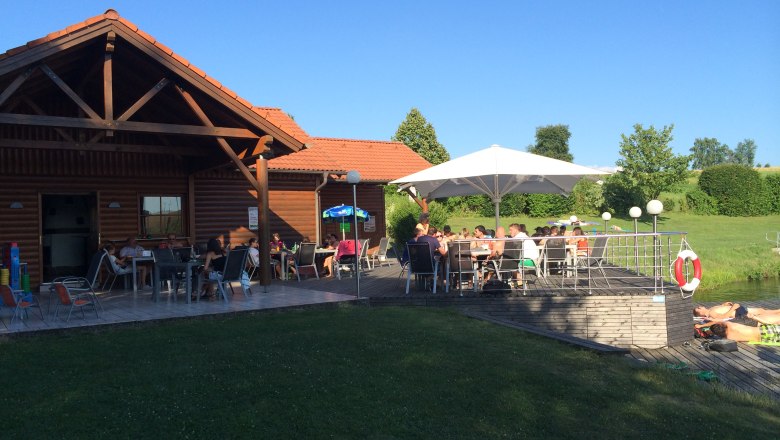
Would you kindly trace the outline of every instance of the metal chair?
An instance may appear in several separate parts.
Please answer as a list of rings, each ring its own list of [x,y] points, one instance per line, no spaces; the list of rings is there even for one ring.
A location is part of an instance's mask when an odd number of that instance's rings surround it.
[[[72,313],[75,308],[79,308],[82,313],[82,317],[85,318],[85,316],[83,308],[91,306],[93,308],[97,318],[99,318],[96,305],[96,298],[88,293],[73,293],[69,287],[64,283],[59,282],[53,284],[53,288],[59,300],[59,304],[55,313],[55,317],[58,317],[59,311],[59,305],[66,307],[69,309],[66,323],[70,318]]]
[[[104,258],[108,272],[109,276],[104,283],[101,290],[106,290],[106,286],[110,280],[111,282],[108,288],[108,292],[111,292],[116,281],[120,277],[124,277],[125,281],[125,288],[127,288],[127,276],[137,276],[138,270],[137,268],[135,273],[133,272],[131,267],[125,268],[120,267],[112,261],[110,257],[106,251],[103,251],[105,255]]]
[[[369,244],[370,239],[360,239],[359,256],[359,261],[362,269],[363,260],[364,262],[365,260],[366,268],[369,270],[373,269],[373,266],[371,264],[371,260],[368,254]]]
[[[54,287],[54,283],[63,283],[67,285],[69,289],[75,293],[87,293],[91,295],[96,303],[103,309],[102,305],[97,298],[96,292],[98,285],[98,277],[103,260],[108,260],[108,255],[105,250],[98,250],[91,259],[89,267],[86,276],[68,276],[58,277],[47,284],[50,290],[47,314],[51,313],[51,302],[56,299],[56,293]],[[112,271],[109,268],[109,273]]]
[[[13,309],[10,325],[13,325],[13,322],[18,316],[24,324],[24,320],[28,315],[28,310],[37,306],[42,320],[44,319],[40,305],[37,299],[30,293],[23,296],[23,292],[19,292],[19,298],[9,285],[0,285],[0,299],[5,307]],[[21,317],[23,313],[25,317]]]
[[[598,269],[608,287],[611,287],[603,267],[603,264],[606,258],[606,251],[608,243],[610,237],[602,236],[598,236],[595,241],[589,255],[578,257],[578,264],[574,271],[575,279],[574,287],[576,292],[578,280],[577,274],[581,270],[587,271],[588,281],[588,287],[591,288],[591,282],[592,280],[594,285],[597,285],[591,274],[591,269]]]
[[[223,272],[216,272],[216,279],[210,281],[216,283],[219,292],[225,302],[229,302],[224,285],[227,284],[233,293],[232,282],[241,282],[243,295],[248,298],[251,291],[249,287],[244,285],[248,278],[248,273],[245,281],[243,278],[246,273],[244,269],[246,265],[246,260],[248,253],[248,248],[244,247],[236,247],[227,254]]]
[[[450,243],[447,254],[446,279],[445,292],[449,292],[453,277],[450,275],[457,275],[458,283],[458,290],[460,290],[464,274],[470,274],[472,278],[473,289],[476,293],[478,285],[478,271],[470,255],[470,243],[466,242],[459,242],[455,241]]]
[[[404,293],[408,294],[412,275],[418,276],[421,275],[433,275],[433,281],[432,292],[436,294],[439,262],[434,259],[431,247],[427,242],[422,242],[418,243],[408,243],[407,248],[409,255],[409,269],[407,275],[406,292]]]
[[[567,254],[566,243],[564,238],[548,238],[545,244],[545,258],[544,256],[545,273],[548,277],[550,273],[549,267],[551,263],[555,263],[561,271],[561,286],[562,288],[566,271],[569,269],[569,257]]]
[[[377,261],[379,262],[380,266],[384,266],[386,264],[391,267],[393,261],[387,258],[387,253],[389,245],[389,237],[382,237],[379,243],[379,247],[371,256],[371,263],[372,267],[375,267]]]
[[[299,283],[301,281],[300,272],[300,268],[305,267],[309,267],[313,268],[316,277],[319,279],[318,269],[315,261],[316,253],[316,243],[301,243],[295,257],[294,264]]]
[[[177,269],[174,265],[181,262],[180,258],[177,258],[177,254],[172,248],[164,248],[160,249],[151,249],[156,263],[161,263],[159,266],[159,277],[161,281],[168,281],[169,293],[174,292],[174,298],[177,297],[179,284],[183,279],[184,275],[181,270]]]
[[[357,259],[354,240],[347,239],[339,241],[339,246],[336,255],[338,258],[334,257],[334,269],[338,279],[341,279],[341,274],[342,270],[351,270],[353,274],[357,269],[358,260]],[[361,248],[358,244],[358,252]]]

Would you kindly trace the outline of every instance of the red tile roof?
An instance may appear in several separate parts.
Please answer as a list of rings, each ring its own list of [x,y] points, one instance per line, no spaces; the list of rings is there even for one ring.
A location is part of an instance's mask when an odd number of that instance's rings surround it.
[[[398,142],[328,138],[316,138],[311,138],[306,149],[288,155],[275,158],[269,161],[269,170],[314,171],[338,171],[357,170],[361,173],[361,181],[374,182],[387,182],[430,167],[432,165],[404,144]],[[323,165],[328,163],[329,167],[323,170]]]
[[[130,31],[141,37],[168,55],[171,59],[187,68],[196,75],[206,80],[219,90],[224,93],[226,98],[234,100],[268,121],[301,143],[306,143],[309,137],[289,116],[277,108],[255,107],[248,101],[240,97],[234,92],[192,64],[185,58],[177,54],[147,33],[141,30],[133,23],[120,16],[118,12],[109,8],[105,13],[89,18],[82,22],[69,26],[64,29],[50,33],[43,37],[30,41],[24,45],[8,50],[4,53],[0,53],[0,61],[26,51],[35,47],[70,35],[74,33],[101,23],[105,21],[120,23]]]

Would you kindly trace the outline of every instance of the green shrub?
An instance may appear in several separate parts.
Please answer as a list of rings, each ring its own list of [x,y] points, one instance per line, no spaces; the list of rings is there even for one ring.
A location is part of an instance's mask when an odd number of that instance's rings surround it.
[[[700,215],[716,215],[718,212],[716,200],[700,189],[696,189],[687,193],[686,194],[686,203],[690,212]]]
[[[412,237],[422,211],[419,205],[406,196],[392,198],[392,204],[388,205],[387,216],[387,227],[389,237],[397,244],[405,243]],[[446,207],[441,203],[434,201],[429,203],[429,223],[438,228],[442,228],[446,223],[449,217]]]
[[[520,216],[524,214],[527,206],[527,195],[516,193],[514,194],[508,194],[503,197],[499,207],[501,216]],[[491,212],[489,216],[493,216],[495,212]]]
[[[400,198],[393,200],[394,204],[387,214],[387,224],[388,234],[393,241],[397,244],[402,244],[407,242],[413,235],[414,229],[418,221],[421,208],[413,201],[407,198]]]
[[[662,202],[664,209],[664,211],[671,212],[671,211],[675,211],[678,204],[677,203],[677,199],[673,197],[669,196],[664,196],[666,197],[661,197],[658,199]]]
[[[527,196],[528,210],[528,215],[532,217],[548,217],[559,216],[571,212],[572,206],[572,202],[570,198],[556,194],[530,194]]]
[[[572,211],[583,214],[598,214],[604,211],[605,201],[603,191],[603,185],[597,183],[588,179],[581,179],[574,187],[570,197],[572,200]]]
[[[492,216],[494,208],[492,203],[488,197],[483,195],[476,195],[472,196],[456,196],[443,199],[441,202],[449,213],[460,215],[477,215]]]
[[[770,211],[775,214],[780,213],[780,174],[768,174],[765,179],[765,186],[767,194],[770,200]]]
[[[642,200],[642,194],[639,188],[627,186],[625,182],[619,178],[617,173],[607,178],[603,186],[603,192],[606,206],[615,212],[627,212],[632,207],[637,206],[641,207],[645,206],[646,202]]]
[[[699,187],[706,193],[716,200],[719,214],[730,216],[754,216],[766,214],[771,210],[767,203],[768,198],[767,189],[756,169],[742,165],[728,164],[709,167],[703,170],[699,179]]]

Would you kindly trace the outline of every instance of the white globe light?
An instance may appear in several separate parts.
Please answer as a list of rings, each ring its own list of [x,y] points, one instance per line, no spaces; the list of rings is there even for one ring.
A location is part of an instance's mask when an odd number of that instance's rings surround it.
[[[611,219],[611,213],[607,212],[603,212],[601,216],[603,220],[608,221]]]
[[[651,200],[651,201],[647,203],[646,210],[648,214],[653,215],[659,215],[663,210],[663,205],[661,201],[657,200]]]
[[[637,218],[641,217],[642,213],[642,212],[641,208],[635,206],[635,207],[630,208],[629,213],[630,217],[635,218]]]
[[[346,181],[351,184],[356,184],[360,182],[361,178],[360,174],[357,170],[352,170],[347,173]]]

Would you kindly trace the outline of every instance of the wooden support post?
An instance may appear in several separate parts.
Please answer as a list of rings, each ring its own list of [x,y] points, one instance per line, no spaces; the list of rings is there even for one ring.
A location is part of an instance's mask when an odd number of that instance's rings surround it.
[[[267,162],[261,155],[256,161],[256,179],[261,189],[257,192],[258,210],[258,236],[259,244],[261,284],[263,286],[264,292],[268,292],[271,278],[270,238],[270,225],[268,195],[268,177]]]
[[[196,225],[195,220],[196,216],[195,205],[195,176],[191,173],[188,177],[188,196],[187,200],[188,214],[187,218],[188,224],[188,231],[190,238],[190,245],[195,246],[197,242]]]
[[[32,73],[34,68],[29,68],[22,73],[1,93],[0,94],[0,106],[21,86]]]
[[[104,56],[103,70],[104,88],[104,119],[107,121],[113,121],[114,117],[113,100],[113,84],[112,61],[112,55],[114,51],[114,44],[116,37],[115,32],[109,32],[107,35],[106,52]],[[114,133],[113,130],[105,130],[105,136],[112,137]]]

